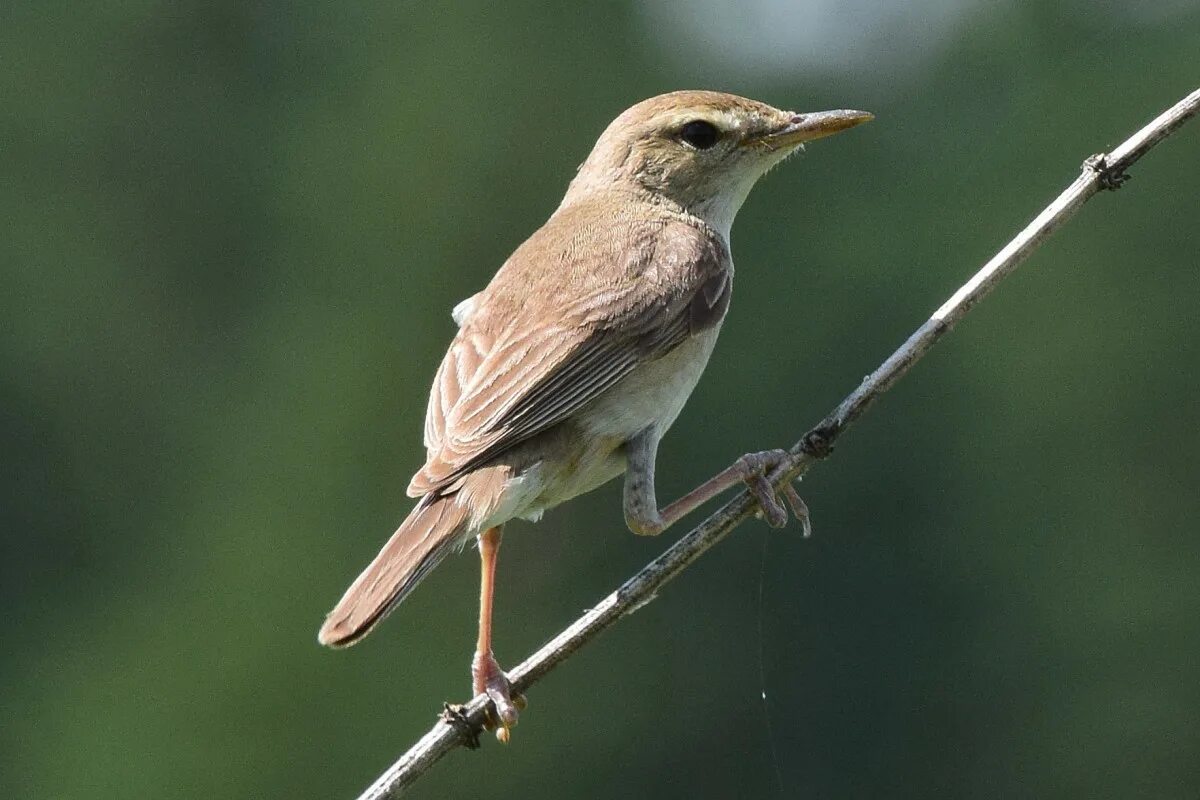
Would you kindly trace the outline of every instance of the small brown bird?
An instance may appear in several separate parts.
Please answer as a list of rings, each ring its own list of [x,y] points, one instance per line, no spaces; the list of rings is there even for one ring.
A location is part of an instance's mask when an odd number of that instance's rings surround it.
[[[355,643],[392,611],[445,556],[477,536],[482,563],[479,636],[472,668],[474,691],[491,697],[502,741],[519,715],[507,678],[493,656],[491,642],[493,580],[503,524],[516,517],[536,521],[547,510],[625,473],[624,512],[628,526],[637,534],[656,534],[721,491],[745,481],[771,525],[786,525],[787,514],[764,475],[785,455],[780,451],[750,454],[661,511],[655,497],[655,458],[659,441],[680,412],[706,365],[729,304],[734,272],[728,237],[737,211],[758,179],[808,142],[871,120],[870,113],[846,110],[799,114],[733,95],[708,91],[679,91],[645,100],[622,113],[604,131],[550,219],[515,251],[484,290],[456,306],[452,315],[459,329],[434,379],[423,433],[428,459],[407,488],[419,503],[329,614],[319,632],[320,643],[337,648]],[[805,524],[805,508],[789,485],[783,492]]]

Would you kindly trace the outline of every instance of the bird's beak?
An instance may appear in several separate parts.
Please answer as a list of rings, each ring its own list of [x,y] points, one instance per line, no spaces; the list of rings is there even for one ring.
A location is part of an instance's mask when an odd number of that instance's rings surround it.
[[[792,147],[810,141],[822,138],[872,120],[874,116],[869,112],[853,110],[835,110],[802,114],[793,114],[788,123],[782,128],[762,136],[759,141],[773,149],[784,147]]]

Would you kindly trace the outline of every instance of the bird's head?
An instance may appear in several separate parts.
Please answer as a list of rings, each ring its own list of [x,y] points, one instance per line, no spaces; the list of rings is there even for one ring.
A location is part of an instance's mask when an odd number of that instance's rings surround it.
[[[563,205],[597,191],[628,190],[673,202],[727,234],[735,214],[758,179],[808,142],[855,126],[874,118],[868,112],[844,110],[809,113],[788,112],[740,96],[710,91],[678,91],[644,100],[623,112],[606,128],[569,188]]]

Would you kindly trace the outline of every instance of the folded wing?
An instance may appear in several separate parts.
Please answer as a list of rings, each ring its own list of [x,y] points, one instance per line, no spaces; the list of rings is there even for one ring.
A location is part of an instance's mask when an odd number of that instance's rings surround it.
[[[712,230],[677,220],[616,224],[600,230],[553,220],[513,255],[503,270],[517,272],[520,279],[502,282],[521,291],[509,297],[485,288],[443,360],[433,384],[424,431],[428,460],[409,485],[409,495],[418,496],[438,490],[518,444],[567,419],[642,364],[661,357],[690,337],[721,320],[729,304],[732,270],[727,248]],[[596,269],[596,259],[618,260],[619,269]]]

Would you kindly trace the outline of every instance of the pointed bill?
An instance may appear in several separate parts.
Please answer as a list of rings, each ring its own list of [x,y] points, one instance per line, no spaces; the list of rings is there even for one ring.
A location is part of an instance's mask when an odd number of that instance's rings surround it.
[[[831,135],[872,120],[874,116],[869,112],[854,110],[835,110],[793,115],[787,125],[781,129],[763,135],[759,141],[773,148],[791,147]]]

